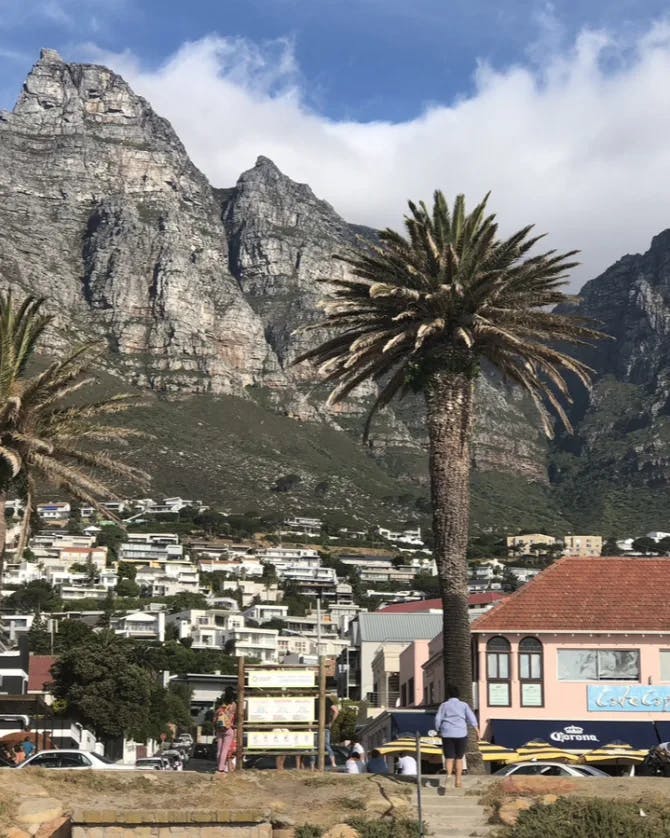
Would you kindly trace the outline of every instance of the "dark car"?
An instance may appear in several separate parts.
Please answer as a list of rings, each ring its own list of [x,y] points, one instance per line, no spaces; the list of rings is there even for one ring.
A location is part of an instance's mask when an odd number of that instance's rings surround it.
[[[216,760],[216,743],[195,743],[193,750],[193,759]]]

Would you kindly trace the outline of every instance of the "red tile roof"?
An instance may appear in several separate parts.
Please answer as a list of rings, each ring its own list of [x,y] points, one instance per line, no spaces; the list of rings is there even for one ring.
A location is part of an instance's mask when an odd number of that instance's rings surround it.
[[[589,631],[670,632],[670,558],[566,557],[556,562],[473,623],[472,630],[476,632],[525,631]]]
[[[431,599],[401,603],[395,603],[378,610],[378,613],[420,613],[437,610],[442,611],[442,600],[438,598]],[[473,593],[469,597],[469,607],[488,604],[496,601],[505,597],[505,594],[498,592]]]
[[[53,679],[51,675],[50,670],[58,657],[49,655],[37,655],[31,654],[29,661],[29,669],[28,692],[41,692],[45,691],[44,685],[50,683]]]

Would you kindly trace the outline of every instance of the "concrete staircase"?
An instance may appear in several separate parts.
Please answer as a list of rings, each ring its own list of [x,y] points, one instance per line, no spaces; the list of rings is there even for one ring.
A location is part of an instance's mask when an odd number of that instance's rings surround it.
[[[463,781],[464,787],[460,789],[449,787],[444,795],[439,794],[435,783],[428,784],[422,788],[422,799],[423,819],[428,835],[432,838],[470,838],[470,836],[489,836],[493,838],[498,827],[487,823],[489,813],[479,802],[479,794],[472,794],[475,788],[483,790],[477,778],[465,777]],[[417,796],[415,791],[414,800],[416,805]]]

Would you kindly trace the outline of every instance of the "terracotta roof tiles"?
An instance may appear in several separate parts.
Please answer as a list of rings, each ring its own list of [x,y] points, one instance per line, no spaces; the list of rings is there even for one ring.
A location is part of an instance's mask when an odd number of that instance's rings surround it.
[[[594,631],[666,632],[670,631],[670,558],[566,557],[559,560],[471,624],[474,632],[526,631]]]

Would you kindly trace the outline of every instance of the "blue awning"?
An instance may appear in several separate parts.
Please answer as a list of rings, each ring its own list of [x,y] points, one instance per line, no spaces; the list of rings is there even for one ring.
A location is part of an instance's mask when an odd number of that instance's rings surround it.
[[[430,730],[435,730],[435,712],[397,712],[391,711],[391,738],[395,739],[405,736],[414,736],[417,732],[423,736],[428,735]]]
[[[655,721],[655,725],[658,736],[660,742],[665,742],[670,741],[670,721]]]
[[[533,740],[546,741],[554,746],[568,750],[588,750],[600,747],[615,741],[625,742],[635,748],[649,748],[658,744],[659,738],[653,722],[645,721],[535,720],[519,720],[495,719],[491,721],[492,731],[491,741],[495,744],[515,749]]]

